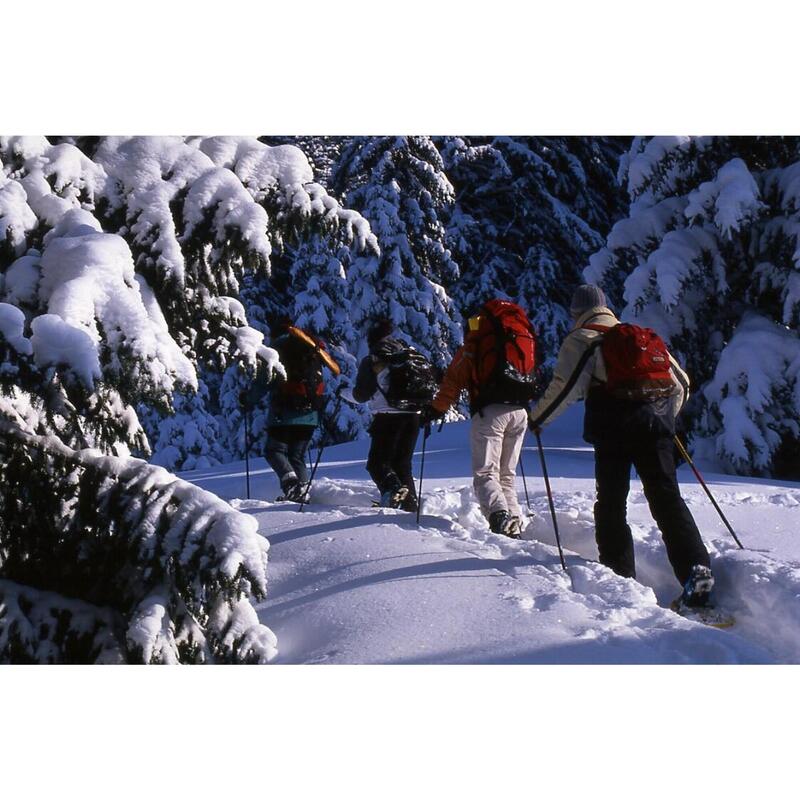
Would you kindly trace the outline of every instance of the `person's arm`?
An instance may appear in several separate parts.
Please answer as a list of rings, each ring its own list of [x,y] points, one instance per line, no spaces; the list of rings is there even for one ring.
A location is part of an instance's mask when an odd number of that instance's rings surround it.
[[[671,397],[673,416],[677,417],[687,402],[690,394],[690,381],[688,376],[683,370],[674,357],[670,353],[670,363],[672,379],[676,386],[676,393]]]
[[[461,392],[468,386],[472,368],[472,353],[462,346],[456,353],[446,371],[437,393],[431,403],[431,408],[443,415],[450,407],[458,402]]]
[[[596,354],[601,340],[599,336],[589,339],[574,330],[564,341],[559,352],[553,376],[543,395],[531,411],[529,417],[531,429],[551,422],[567,409],[571,404],[584,398],[588,391],[594,369]]]
[[[378,384],[376,375],[373,366],[373,361],[372,356],[367,356],[360,362],[355,384],[352,391],[353,398],[358,402],[366,402],[370,400],[378,390]]]

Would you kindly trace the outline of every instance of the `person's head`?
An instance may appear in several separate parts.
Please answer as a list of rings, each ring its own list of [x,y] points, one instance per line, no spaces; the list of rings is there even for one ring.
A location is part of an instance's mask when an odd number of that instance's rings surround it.
[[[367,330],[367,344],[371,347],[394,332],[394,327],[391,321],[385,318],[378,318],[371,322]]]
[[[270,336],[274,338],[281,335],[287,331],[293,324],[292,320],[287,315],[279,315],[270,320],[269,324],[270,332]]]
[[[569,310],[573,320],[576,320],[585,313],[591,309],[598,307],[605,307],[607,302],[603,290],[596,286],[588,284],[584,284],[577,287],[574,293],[571,301]]]

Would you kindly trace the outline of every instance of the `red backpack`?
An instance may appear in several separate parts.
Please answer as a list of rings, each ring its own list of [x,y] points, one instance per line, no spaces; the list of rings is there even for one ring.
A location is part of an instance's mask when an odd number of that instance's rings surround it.
[[[650,401],[673,394],[674,384],[671,373],[669,353],[665,344],[654,330],[627,323],[621,323],[613,327],[589,324],[582,327],[603,333],[601,349],[607,372],[606,390],[613,396],[622,399]]]
[[[523,308],[511,302],[502,300],[491,300],[483,306],[478,317],[470,320],[470,338],[473,344],[475,396],[479,408],[494,402],[526,404],[534,397],[536,382],[536,333]]]

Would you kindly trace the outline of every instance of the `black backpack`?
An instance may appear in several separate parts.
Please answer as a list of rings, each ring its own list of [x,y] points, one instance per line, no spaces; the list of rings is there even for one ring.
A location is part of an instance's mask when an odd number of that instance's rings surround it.
[[[319,410],[323,404],[324,385],[322,367],[322,359],[316,350],[300,339],[288,334],[285,341],[275,344],[287,373],[286,380],[280,383],[277,392],[277,401],[279,406],[287,410],[300,411]]]
[[[399,410],[408,411],[418,411],[428,406],[438,390],[437,371],[426,357],[414,348],[407,346],[396,340],[387,339],[382,341],[374,354],[378,360],[386,364],[389,373],[387,390],[383,393],[389,405]]]

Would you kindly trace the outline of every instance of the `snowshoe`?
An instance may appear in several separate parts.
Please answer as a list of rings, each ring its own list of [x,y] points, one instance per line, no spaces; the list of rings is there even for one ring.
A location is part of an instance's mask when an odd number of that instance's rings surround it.
[[[709,626],[721,629],[730,628],[735,624],[735,618],[730,614],[716,607],[712,602],[704,606],[687,606],[682,595],[673,601],[670,607],[672,611],[690,620]]]

